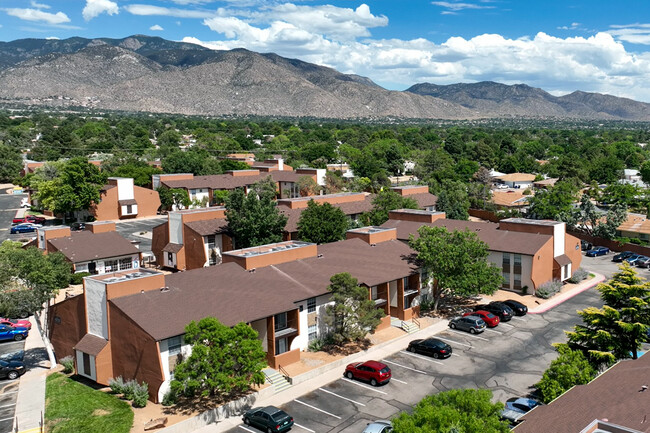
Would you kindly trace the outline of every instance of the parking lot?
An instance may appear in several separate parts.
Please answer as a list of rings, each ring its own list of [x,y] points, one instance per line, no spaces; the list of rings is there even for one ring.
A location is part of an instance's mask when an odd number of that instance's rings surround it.
[[[380,361],[392,368],[392,379],[387,385],[375,387],[363,382],[341,378],[308,394],[299,397],[280,407],[296,419],[293,431],[319,432],[361,432],[368,423],[378,419],[390,419],[400,412],[409,410],[426,395],[456,388],[487,388],[493,391],[495,400],[504,401],[510,397],[527,395],[556,355],[551,343],[565,341],[564,332],[580,321],[574,311],[593,305],[600,305],[596,290],[588,290],[546,313],[513,318],[510,322],[503,323],[478,335],[474,335],[461,331],[448,329],[435,336],[452,346],[453,354],[450,358],[439,360],[408,352],[404,349]],[[241,425],[229,431],[256,433],[256,428]]]
[[[4,379],[0,379],[0,432],[4,433],[12,431],[15,411],[15,407],[17,398],[20,379],[13,380]],[[0,342],[0,356],[12,353],[17,351],[24,350],[25,340],[17,342],[13,341]]]
[[[160,217],[137,220],[130,220],[120,221],[116,223],[116,231],[126,239],[133,240],[140,242],[140,250],[144,252],[150,252],[152,243],[151,236],[153,227],[161,224],[167,220],[167,216],[161,216]]]

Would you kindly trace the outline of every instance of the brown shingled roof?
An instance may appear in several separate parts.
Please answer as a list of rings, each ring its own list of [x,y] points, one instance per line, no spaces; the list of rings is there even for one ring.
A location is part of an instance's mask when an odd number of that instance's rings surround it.
[[[230,326],[242,321],[247,323],[296,308],[295,302],[328,293],[329,278],[336,273],[348,272],[358,279],[360,284],[372,285],[405,277],[415,272],[416,268],[409,260],[413,252],[408,246],[398,240],[379,243],[373,247],[359,238],[318,246],[319,256],[257,269],[252,273],[233,263],[226,263],[219,266],[198,269],[164,276],[168,291],[150,291],[111,300],[113,304],[127,315],[155,339],[159,340],[182,334],[188,322],[210,316],[216,317],[223,323]]]
[[[425,223],[409,221],[395,220],[389,220],[380,227],[397,228],[397,238],[404,241],[409,239],[411,233],[417,238],[417,231],[421,225],[427,225],[433,227],[445,227],[450,231],[467,229],[476,233],[481,240],[488,244],[489,249],[495,251],[508,252],[529,255],[533,255],[547,242],[553,238],[549,235],[500,230],[498,224],[446,219],[440,219],[430,223]]]
[[[204,188],[220,190],[230,190],[246,186],[251,185],[270,176],[276,182],[282,181],[291,182],[295,182],[304,175],[296,173],[292,171],[274,171],[267,173],[262,173],[253,175],[239,176],[233,176],[229,174],[202,176],[196,176],[192,179],[186,180],[161,180],[161,183],[170,188],[178,188],[193,189]]]
[[[166,245],[165,246],[162,251],[164,252],[177,253],[183,248],[183,244],[171,243],[171,242]]]
[[[523,422],[514,429],[514,433],[535,433],[542,432],[565,433],[576,433],[581,431],[596,419],[606,419],[610,423],[627,427],[642,432],[650,432],[650,390],[642,392],[642,386],[648,384],[647,379],[650,375],[650,355],[645,355],[636,360],[623,360],[588,384],[576,386],[546,406],[539,406],[522,417]]]
[[[137,205],[137,201],[134,199],[127,199],[123,200],[118,200],[118,204],[121,206],[132,205]]]
[[[404,196],[404,197],[408,198],[412,198],[416,200],[420,208],[426,208],[431,206],[435,206],[437,202],[437,196],[430,193],[420,193]]]
[[[336,203],[331,205],[339,208],[348,216],[358,215],[373,209],[372,200],[373,196],[367,195],[363,201]],[[285,206],[278,206],[278,208],[288,219],[284,231],[289,233],[298,232],[298,223],[301,213],[306,208],[294,209],[290,209]]]
[[[198,234],[202,236],[206,236],[224,232],[227,227],[227,220],[223,218],[215,218],[215,219],[186,222],[185,225],[194,231]]]
[[[86,334],[74,347],[73,349],[78,350],[82,352],[93,356],[97,356],[109,342],[103,338],[96,336],[92,334]]]
[[[62,253],[73,263],[108,258],[133,254],[139,254],[140,250],[131,244],[131,242],[123,237],[115,231],[100,233],[93,233],[89,231],[80,231],[71,233],[71,236],[53,239],[49,241],[56,249]]]

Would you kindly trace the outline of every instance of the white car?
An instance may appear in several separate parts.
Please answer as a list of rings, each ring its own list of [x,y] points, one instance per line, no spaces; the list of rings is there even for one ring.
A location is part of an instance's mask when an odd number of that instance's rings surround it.
[[[504,184],[499,184],[495,187],[497,187],[497,189],[508,189],[509,187],[508,185]]]
[[[363,433],[390,433],[392,430],[392,426],[390,420],[378,420],[372,423],[368,423],[367,427],[363,431]]]

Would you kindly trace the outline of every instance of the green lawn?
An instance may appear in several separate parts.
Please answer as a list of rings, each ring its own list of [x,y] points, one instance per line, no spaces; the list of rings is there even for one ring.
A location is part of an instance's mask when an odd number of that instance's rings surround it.
[[[59,373],[54,373],[47,378],[45,415],[46,429],[47,433],[79,433],[83,432],[104,433],[129,433],[133,422],[133,412],[129,404],[112,395],[94,389],[70,379]]]

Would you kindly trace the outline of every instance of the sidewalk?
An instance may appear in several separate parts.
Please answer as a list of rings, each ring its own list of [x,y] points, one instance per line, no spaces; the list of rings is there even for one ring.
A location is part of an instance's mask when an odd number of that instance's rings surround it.
[[[27,431],[32,432],[40,431],[42,416],[44,418],[45,404],[46,379],[49,372],[49,361],[42,340],[35,323],[36,319],[33,315],[30,319],[33,327],[25,341],[25,353],[24,362],[28,370],[20,379],[16,404],[14,431],[23,432]]]

